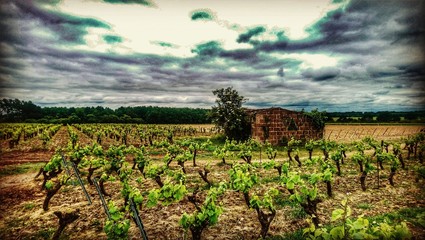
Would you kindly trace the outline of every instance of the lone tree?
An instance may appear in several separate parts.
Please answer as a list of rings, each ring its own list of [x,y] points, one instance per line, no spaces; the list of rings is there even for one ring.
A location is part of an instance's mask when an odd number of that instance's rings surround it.
[[[327,120],[327,115],[326,111],[320,112],[317,108],[308,113],[307,111],[306,115],[312,118],[314,127],[318,130],[323,131],[324,127],[325,129],[325,124]]]
[[[246,100],[244,97],[239,95],[238,92],[231,87],[225,89],[223,88],[214,90],[213,93],[217,98],[216,100],[217,106],[213,106],[210,112],[210,117],[215,125],[220,129],[224,130],[225,135],[232,140],[245,140],[249,138],[251,134],[251,129],[249,117],[242,106],[242,105]]]

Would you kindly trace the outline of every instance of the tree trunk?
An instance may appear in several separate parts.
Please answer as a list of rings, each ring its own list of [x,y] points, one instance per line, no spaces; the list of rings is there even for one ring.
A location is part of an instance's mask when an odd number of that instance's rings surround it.
[[[375,157],[377,153],[377,148],[376,147],[372,147],[374,148],[374,152],[372,156],[373,157]]]
[[[208,187],[211,187],[212,184],[211,183],[208,179],[207,176],[210,171],[204,168],[204,172],[201,171],[203,170],[199,170],[198,172],[201,177],[208,185]]]
[[[363,171],[363,165],[362,161],[359,161],[358,163],[361,174]]]
[[[244,193],[246,192],[243,193],[245,201],[249,209],[250,205],[250,200],[249,193],[248,192]]]
[[[383,163],[382,161],[378,161],[380,169],[383,170],[384,170]]]
[[[312,154],[313,150],[310,150],[308,151],[309,155],[309,160],[312,160]]]
[[[92,180],[92,176],[95,170],[99,169],[101,167],[92,168],[91,166],[88,170],[88,173],[87,180],[90,185],[93,185],[94,184]]]
[[[294,190],[295,189],[288,189],[288,193],[289,191],[290,195],[293,195],[295,193]]]
[[[361,177],[360,176],[361,187],[363,191],[366,191],[366,187],[365,180],[366,182],[367,173],[364,171],[363,170]]]
[[[341,173],[340,164],[339,160],[335,160],[336,165],[337,169],[337,175],[340,176],[341,176]]]
[[[167,167],[167,169],[172,161],[173,161],[174,157],[169,157],[171,158],[167,161],[166,165]]]
[[[345,151],[341,151],[343,157],[341,159],[341,164],[344,164],[344,160],[347,156],[346,157],[346,152]]]
[[[319,220],[317,212],[317,204],[322,201],[319,199],[312,200],[308,199],[307,198],[307,203],[301,204],[301,205],[304,209],[307,214],[308,214],[312,217],[312,221],[315,226],[318,227],[319,223]]]
[[[256,209],[258,218],[260,222],[261,228],[261,230],[260,234],[263,239],[265,238],[268,232],[270,225],[274,218],[276,214],[276,211],[272,211],[272,212],[268,214],[263,212],[261,209],[257,208]]]
[[[65,227],[79,218],[78,210],[73,212],[68,213],[66,212],[63,214],[62,212],[56,211],[54,213],[59,219],[59,226],[52,238],[52,240],[58,240]]]
[[[251,161],[252,157],[248,156],[242,156],[242,158],[246,163],[251,164]]]
[[[35,179],[37,179],[42,173],[44,169],[44,167],[41,167],[39,171],[34,178]]]
[[[331,181],[326,181],[327,191],[327,195],[330,197],[332,197],[332,188]]]
[[[183,172],[186,174],[186,171],[184,165],[185,162],[183,161],[178,161],[178,165],[181,166]]]
[[[392,168],[389,176],[388,179],[392,187],[393,186],[394,186],[393,178],[396,173],[396,170]]]
[[[291,154],[292,150],[287,150],[287,154],[290,162],[294,161],[293,160]]]
[[[274,166],[274,167],[278,172],[279,176],[281,176],[282,172],[282,164],[281,164],[277,166]]]
[[[294,158],[295,158],[296,162],[298,163],[298,167],[302,167],[300,166],[302,165],[298,155],[297,153]]]
[[[140,166],[138,165],[137,167],[143,176],[145,177],[145,175],[144,171],[145,165]]]
[[[48,188],[46,197],[43,203],[43,210],[46,211],[47,211],[49,207],[49,203],[52,197],[58,192],[62,185],[61,183],[57,183],[52,189],[49,189]]]
[[[193,160],[192,158],[193,162],[193,167],[197,166],[196,163],[197,149],[195,149],[193,153]]]
[[[417,153],[418,145],[420,143],[416,142],[414,145],[414,157],[416,158],[417,157]]]
[[[323,150],[324,157],[324,161],[327,161],[329,158],[329,154],[327,150]]]
[[[156,175],[154,179],[159,186],[161,188],[162,188],[164,184],[163,183],[161,179],[160,175]]]
[[[192,234],[192,240],[201,240],[201,237],[203,229],[201,225],[200,227],[191,227],[190,230]]]
[[[73,160],[75,159],[71,160],[70,161],[74,163],[78,170],[78,166],[82,159],[80,158],[76,158],[78,159]]]
[[[403,159],[402,154],[399,154],[398,157],[399,160],[401,165],[402,169],[405,169],[405,163]]]
[[[411,155],[413,152],[413,147],[411,147],[410,145],[407,147],[408,151],[407,159],[410,159]]]
[[[103,195],[110,197],[111,195],[107,193],[106,193],[105,189],[104,184],[105,181],[102,179],[100,179],[99,182],[100,189]]]

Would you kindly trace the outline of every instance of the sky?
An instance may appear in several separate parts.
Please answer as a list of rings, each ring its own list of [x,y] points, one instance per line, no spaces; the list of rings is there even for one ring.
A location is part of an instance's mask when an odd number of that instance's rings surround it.
[[[1,0],[0,5],[0,98],[15,98],[44,106],[101,106],[115,108],[122,106],[153,106],[207,108],[215,105],[216,98],[212,92],[216,89],[231,87],[246,99],[245,107],[252,108],[282,107],[293,110],[348,111],[402,111],[425,110],[425,63],[424,48],[425,36],[424,1],[420,0],[249,0],[22,0]]]

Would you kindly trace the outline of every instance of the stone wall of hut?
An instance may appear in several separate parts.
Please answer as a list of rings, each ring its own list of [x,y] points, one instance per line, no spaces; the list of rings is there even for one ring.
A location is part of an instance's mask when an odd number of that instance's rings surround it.
[[[285,145],[293,137],[299,140],[320,139],[323,135],[323,130],[317,130],[313,124],[312,119],[308,116],[301,112],[297,112],[279,108],[271,108],[269,109],[248,110],[252,120],[252,126],[251,133],[253,138],[259,141],[263,142],[267,140],[274,145]]]

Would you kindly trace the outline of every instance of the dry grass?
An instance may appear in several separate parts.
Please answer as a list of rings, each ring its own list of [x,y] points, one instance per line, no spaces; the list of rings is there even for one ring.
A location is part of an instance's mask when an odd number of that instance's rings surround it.
[[[334,141],[347,143],[348,142],[357,141],[363,138],[368,136],[372,137],[377,140],[397,140],[404,137],[418,133],[425,130],[425,126],[421,125],[326,125],[324,134],[324,138],[328,140],[334,140]]]

